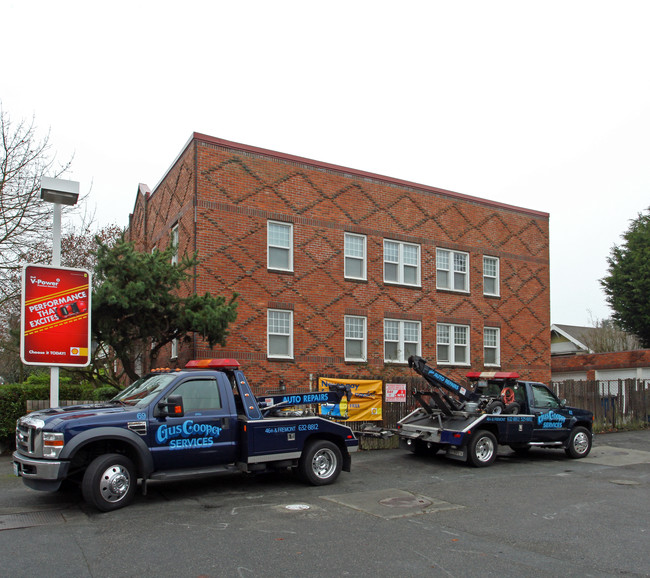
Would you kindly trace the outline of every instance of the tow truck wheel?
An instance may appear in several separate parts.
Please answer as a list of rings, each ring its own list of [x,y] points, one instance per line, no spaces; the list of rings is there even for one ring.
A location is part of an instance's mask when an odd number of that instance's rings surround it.
[[[127,457],[120,454],[107,454],[98,457],[93,460],[85,472],[82,483],[82,493],[85,500],[101,511],[112,511],[128,505],[133,499],[137,483],[135,468],[132,461]]]
[[[499,400],[492,400],[486,408],[486,413],[491,414],[502,414],[505,408],[504,403]]]
[[[483,430],[479,430],[474,435],[469,443],[468,452],[468,461],[475,467],[485,467],[491,465],[497,457],[497,441],[495,436],[490,432]]]
[[[309,483],[317,486],[330,484],[334,482],[340,474],[342,466],[342,455],[340,449],[334,443],[324,440],[316,440],[307,446],[303,452],[298,467],[299,473],[302,478]]]
[[[586,457],[590,451],[592,443],[592,436],[588,429],[582,426],[576,426],[571,432],[565,452],[570,457],[576,459]]]

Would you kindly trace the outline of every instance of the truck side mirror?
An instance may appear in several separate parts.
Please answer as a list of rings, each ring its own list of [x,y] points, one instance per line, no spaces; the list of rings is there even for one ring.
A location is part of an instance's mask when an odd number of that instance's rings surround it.
[[[170,395],[166,401],[162,401],[157,404],[156,411],[156,417],[183,417],[184,413],[183,400],[181,395]]]

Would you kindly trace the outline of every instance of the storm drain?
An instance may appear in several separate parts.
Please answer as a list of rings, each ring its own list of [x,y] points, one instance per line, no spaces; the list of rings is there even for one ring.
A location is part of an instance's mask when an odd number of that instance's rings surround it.
[[[0,530],[7,530],[25,528],[37,526],[63,523],[64,519],[59,511],[43,511],[41,512],[34,512],[4,515],[0,515]]]
[[[400,518],[410,516],[426,514],[447,510],[461,509],[463,506],[397,489],[387,489],[383,490],[371,491],[322,497],[327,500],[386,519]]]

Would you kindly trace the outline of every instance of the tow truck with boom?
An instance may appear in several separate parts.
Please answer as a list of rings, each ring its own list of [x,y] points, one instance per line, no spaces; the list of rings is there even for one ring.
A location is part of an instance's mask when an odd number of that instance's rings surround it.
[[[398,422],[397,427],[401,447],[417,453],[436,453],[443,449],[448,457],[468,462],[475,467],[490,466],[496,458],[498,445],[506,445],[520,455],[535,447],[564,449],[570,458],[584,458],[591,450],[593,414],[589,411],[566,406],[565,401],[560,401],[547,386],[541,383],[520,380],[516,372],[471,372],[466,375],[475,385],[469,389],[440,373],[419,356],[411,356],[408,361],[410,367],[431,385],[427,391],[414,391],[413,395],[420,406]]]
[[[55,492],[66,479],[80,483],[84,499],[102,511],[116,510],[132,502],[139,478],[145,495],[150,480],[169,481],[236,471],[249,472],[294,468],[305,482],[318,486],[333,483],[341,471],[351,471],[351,453],[358,450],[359,443],[351,429],[345,425],[316,416],[309,411],[282,412],[289,406],[334,403],[340,398],[334,392],[322,392],[255,398],[239,363],[232,359],[202,359],[188,362],[184,370],[162,370],[142,377],[107,403],[50,409],[34,412],[17,420],[16,449],[13,455],[14,472],[29,488]]]

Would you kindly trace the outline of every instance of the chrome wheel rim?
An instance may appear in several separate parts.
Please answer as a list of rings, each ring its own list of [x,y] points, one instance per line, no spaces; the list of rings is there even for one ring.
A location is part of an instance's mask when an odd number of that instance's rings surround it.
[[[336,457],[334,453],[331,449],[324,448],[317,451],[312,458],[312,470],[317,477],[321,479],[325,479],[331,476],[334,472],[336,468]]]
[[[589,439],[587,434],[583,432],[578,432],[574,438],[573,445],[575,451],[579,454],[584,454],[588,450],[589,444]]]
[[[494,453],[494,445],[489,437],[481,437],[476,445],[476,456],[479,461],[484,462],[489,461],[492,457]]]
[[[113,503],[119,502],[128,492],[131,482],[128,470],[122,466],[118,465],[113,465],[106,469],[102,475],[100,481],[100,492],[103,499],[108,502]]]

